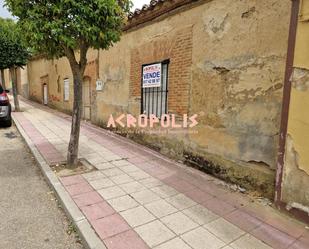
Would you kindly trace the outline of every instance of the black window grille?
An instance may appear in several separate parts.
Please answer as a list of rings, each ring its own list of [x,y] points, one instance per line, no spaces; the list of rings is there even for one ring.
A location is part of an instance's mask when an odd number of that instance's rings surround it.
[[[142,66],[141,92],[141,113],[146,115],[149,116],[152,114],[159,118],[164,114],[167,114],[168,92],[168,70],[169,60],[166,60],[162,62],[158,62],[161,64],[161,82],[160,87],[151,87],[143,88],[143,72],[144,67],[154,64],[158,64],[157,63],[147,64]]]

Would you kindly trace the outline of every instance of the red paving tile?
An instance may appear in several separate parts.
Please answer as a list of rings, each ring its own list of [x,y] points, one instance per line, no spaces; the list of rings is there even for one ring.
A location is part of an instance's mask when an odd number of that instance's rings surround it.
[[[137,156],[133,158],[129,158],[128,161],[134,164],[135,163],[140,163],[149,161],[149,159],[145,157],[141,157]]]
[[[74,196],[89,192],[93,191],[93,188],[86,182],[81,182],[83,183],[79,183],[72,185],[66,186],[66,189],[71,196]]]
[[[172,176],[176,174],[173,172],[168,172],[163,174],[157,175],[155,175],[156,178],[163,181],[164,180],[167,178],[171,177]]]
[[[231,192],[228,192],[230,191],[224,189],[219,186],[217,186],[214,184],[210,182],[201,182],[197,187],[204,191],[209,193],[217,197],[224,195]]]
[[[202,203],[202,205],[210,210],[215,213],[221,216],[228,215],[226,214],[230,213],[236,209],[236,208],[227,203],[223,201],[218,199],[219,198],[212,198]]]
[[[220,199],[237,208],[241,208],[250,204],[250,199],[246,196],[240,193],[238,193],[228,192],[228,193],[218,196],[218,199]]]
[[[266,219],[265,220],[266,223],[274,227],[279,230],[284,232],[290,235],[290,236],[298,238],[306,232],[305,225],[300,223],[296,221],[291,219],[291,218],[281,214],[277,213],[278,211],[277,212],[273,212],[271,216]]]
[[[122,217],[118,214],[113,214],[113,215],[93,221],[92,224],[95,230],[101,239],[107,239],[105,238],[111,237],[128,230],[130,229],[130,227]]]
[[[301,237],[290,246],[289,249],[308,249],[309,247],[309,232],[307,232],[306,235]]]
[[[179,180],[181,179],[178,180],[173,182],[168,183],[168,185],[172,187],[178,191],[182,193],[196,188],[195,186],[183,180]]]
[[[104,240],[104,242],[108,249],[147,249],[149,248],[146,244],[138,235],[134,230],[128,230],[128,231],[121,233],[117,235]]]
[[[115,211],[107,202],[103,201],[104,202],[97,203],[92,205],[86,206],[81,207],[82,212],[83,212],[89,221],[93,221],[101,218],[109,216],[115,213]]]
[[[185,192],[183,194],[190,198],[196,202],[201,204],[214,197],[210,194],[203,191],[199,189],[195,188]]]
[[[43,155],[45,159],[49,160],[48,161],[57,163],[58,162],[64,161],[64,157],[59,153],[55,153],[53,154],[45,154]]]
[[[275,249],[281,249],[288,248],[296,239],[292,237],[287,234],[280,231],[271,226],[266,224],[262,224],[262,225],[255,229],[250,232],[253,236],[269,245]]]
[[[143,170],[155,169],[153,168],[157,167],[150,162],[144,162],[140,163],[135,163],[133,164]]]
[[[243,230],[247,232],[248,232],[256,228],[262,224],[262,221],[261,221],[250,215],[240,210],[236,210],[224,217],[226,220],[237,226]]]
[[[85,179],[80,175],[75,175],[73,176],[61,177],[60,180],[64,186],[67,186],[75,184],[84,182],[86,183]]]
[[[93,192],[89,192],[82,194],[78,195],[73,198],[76,204],[80,207],[90,205],[104,201],[102,197],[95,191],[91,191]]]
[[[154,165],[152,168],[144,169],[142,170],[146,171],[146,172],[154,177],[160,176],[163,175],[170,175],[174,173],[169,171],[171,170],[169,170],[160,168],[156,168]]]

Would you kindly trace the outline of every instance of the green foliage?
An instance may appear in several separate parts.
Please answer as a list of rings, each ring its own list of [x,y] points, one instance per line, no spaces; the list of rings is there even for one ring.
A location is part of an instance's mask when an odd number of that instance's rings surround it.
[[[13,20],[9,19],[4,19],[0,18],[0,69],[9,68],[15,66],[20,67],[26,64],[28,59],[30,55],[29,51],[25,45],[21,30]]]
[[[37,0],[6,0],[7,6],[12,13],[19,18],[19,22],[25,32],[28,43],[35,48],[35,50],[50,57],[59,57],[67,54],[66,49],[79,50],[83,47],[87,50],[89,47],[107,49],[120,39],[121,31],[131,4],[130,0]]]

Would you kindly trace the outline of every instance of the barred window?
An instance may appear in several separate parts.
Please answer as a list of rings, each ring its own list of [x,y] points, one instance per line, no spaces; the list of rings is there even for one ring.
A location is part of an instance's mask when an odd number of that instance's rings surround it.
[[[167,114],[168,89],[168,69],[169,59],[161,62],[143,65],[142,68],[141,94],[141,113],[148,116],[152,114],[159,118],[164,114]]]

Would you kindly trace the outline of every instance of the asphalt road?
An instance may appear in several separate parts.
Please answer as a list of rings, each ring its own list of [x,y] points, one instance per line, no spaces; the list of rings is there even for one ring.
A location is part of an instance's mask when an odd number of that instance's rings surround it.
[[[56,199],[44,179],[35,161],[15,127],[7,128],[0,127],[0,249],[79,249],[83,248],[76,234],[72,231],[73,229],[63,211],[58,206]]]

